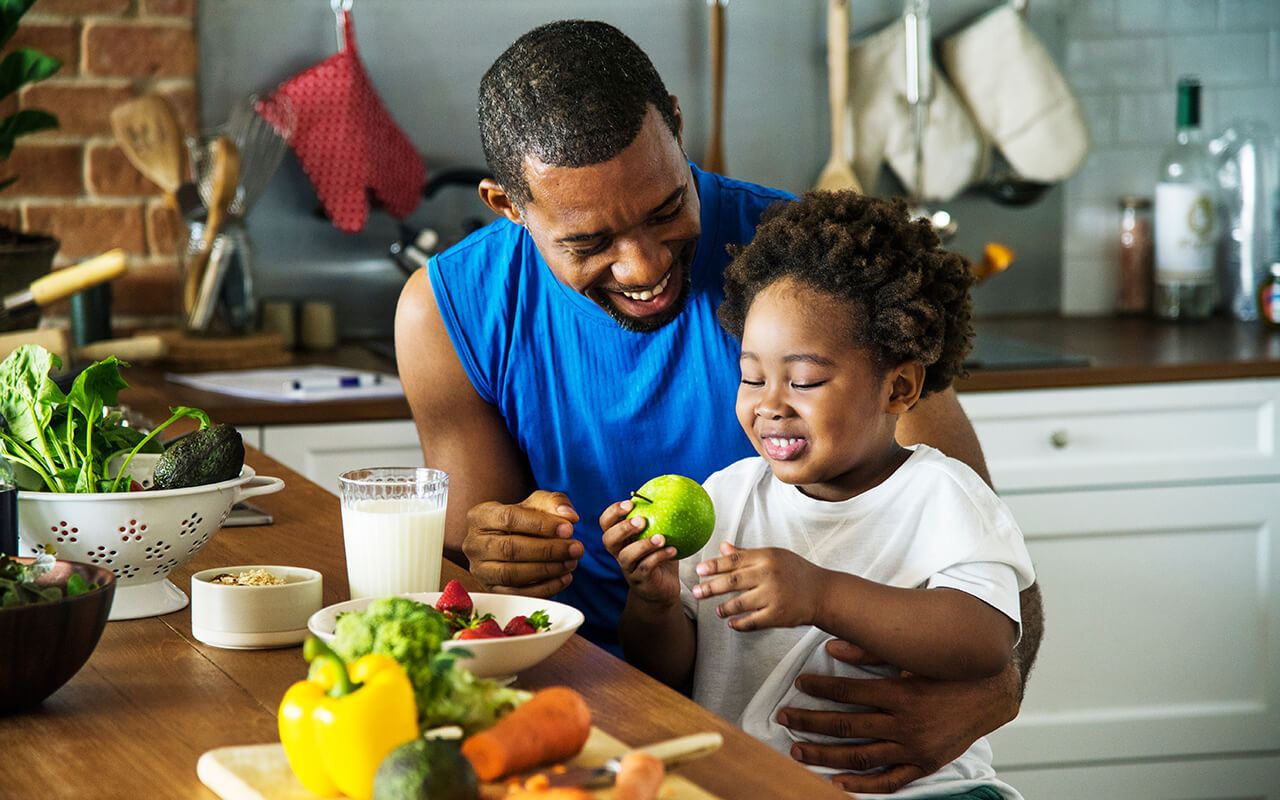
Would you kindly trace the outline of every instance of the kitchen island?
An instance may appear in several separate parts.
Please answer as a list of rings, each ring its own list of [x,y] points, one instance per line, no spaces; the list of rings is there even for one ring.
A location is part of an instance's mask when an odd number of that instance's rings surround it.
[[[218,747],[278,741],[275,713],[286,688],[307,673],[300,647],[251,651],[218,649],[193,638],[190,608],[162,616],[108,623],[94,654],[73,679],[34,710],[0,719],[0,797],[216,798],[197,778],[196,763],[202,753]],[[701,731],[719,731],[725,739],[721,750],[680,768],[678,773],[723,800],[794,797],[846,799],[849,795],[577,635],[545,662],[519,675],[517,686],[528,689],[567,684],[587,697],[596,727],[632,746]],[[281,477],[286,489],[254,500],[276,518],[270,526],[222,528],[192,560],[171,575],[173,582],[189,594],[191,573],[211,567],[263,564],[306,566],[324,574],[324,604],[348,600],[338,498],[277,461],[251,449],[246,461],[260,474]],[[455,578],[476,586],[462,569],[445,561],[442,581]]]

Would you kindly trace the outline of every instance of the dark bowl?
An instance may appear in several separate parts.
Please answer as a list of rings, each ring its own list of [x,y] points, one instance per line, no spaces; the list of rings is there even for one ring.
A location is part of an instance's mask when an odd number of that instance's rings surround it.
[[[35,707],[66,683],[84,665],[97,645],[106,623],[116,586],[114,574],[108,569],[84,563],[58,560],[50,572],[40,578],[39,584],[63,586],[72,573],[78,574],[97,588],[83,594],[52,601],[0,609],[0,695],[0,715]],[[34,558],[17,558],[20,562],[31,563]]]

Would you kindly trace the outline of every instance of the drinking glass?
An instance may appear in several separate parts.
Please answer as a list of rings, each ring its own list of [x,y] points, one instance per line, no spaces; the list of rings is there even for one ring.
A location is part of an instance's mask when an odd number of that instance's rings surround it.
[[[440,470],[415,467],[376,467],[349,471],[341,474],[339,478],[343,534],[351,599],[438,591],[443,550],[445,513],[450,475]]]

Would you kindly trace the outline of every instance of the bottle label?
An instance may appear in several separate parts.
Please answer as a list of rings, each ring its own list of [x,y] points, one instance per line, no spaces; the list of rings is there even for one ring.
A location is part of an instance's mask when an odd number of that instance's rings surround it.
[[[1176,184],[1163,182],[1156,185],[1155,196],[1155,278],[1158,283],[1178,283],[1211,284],[1214,279],[1216,224],[1212,195],[1208,187],[1200,184]]]
[[[1270,281],[1265,284],[1261,293],[1261,311],[1264,320],[1274,325],[1280,325],[1280,282]]]

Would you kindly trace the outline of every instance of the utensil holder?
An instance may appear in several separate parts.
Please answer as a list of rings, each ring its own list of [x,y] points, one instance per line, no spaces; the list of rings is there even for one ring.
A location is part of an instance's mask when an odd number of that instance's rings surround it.
[[[257,313],[257,300],[254,289],[253,272],[253,248],[243,218],[233,216],[227,218],[221,230],[213,240],[205,267],[207,290],[202,292],[191,314],[181,311],[182,327],[187,333],[197,335],[243,335],[254,331]],[[185,282],[193,261],[202,252],[205,225],[203,217],[186,221],[187,240],[180,249],[181,287]],[[184,308],[179,297],[179,309]]]

